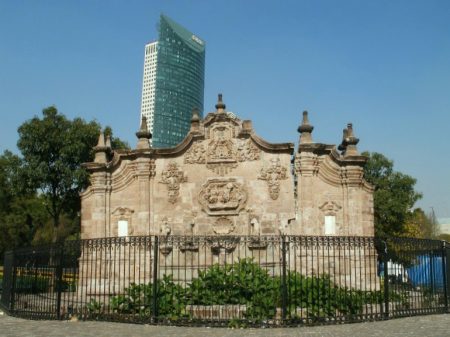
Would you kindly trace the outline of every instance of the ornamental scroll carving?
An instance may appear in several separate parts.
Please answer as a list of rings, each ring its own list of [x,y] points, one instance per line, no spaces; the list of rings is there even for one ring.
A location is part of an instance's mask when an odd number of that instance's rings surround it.
[[[237,215],[239,212],[245,205],[247,198],[247,194],[242,185],[237,182],[235,178],[210,178],[203,186],[198,196],[198,200],[205,212],[210,215]]]
[[[287,174],[286,176],[287,169],[280,164],[280,158],[273,158],[269,167],[265,168],[262,168],[258,179],[265,180],[268,186],[270,197],[274,200],[278,199],[279,194],[280,190],[280,180],[284,180],[287,179]]]
[[[258,160],[260,159],[260,152],[259,148],[256,147],[250,139],[247,140],[242,142],[241,143],[238,147],[237,156],[239,162]]]
[[[330,196],[326,196],[328,200],[322,204],[319,208],[325,215],[336,215],[342,207],[336,202],[332,200]]]
[[[160,183],[167,184],[168,196],[169,202],[174,203],[177,201],[179,194],[180,187],[180,183],[188,181],[186,176],[185,176],[184,172],[180,170],[175,162],[169,162],[164,172],[162,170]]]
[[[186,153],[184,159],[184,163],[189,164],[204,164],[206,161],[206,151],[202,143],[194,143],[191,147]]]

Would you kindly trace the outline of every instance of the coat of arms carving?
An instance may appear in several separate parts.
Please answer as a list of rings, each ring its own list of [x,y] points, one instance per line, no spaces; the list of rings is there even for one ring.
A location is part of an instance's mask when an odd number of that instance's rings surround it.
[[[210,215],[237,215],[239,212],[245,205],[247,198],[247,194],[244,187],[233,178],[210,178],[203,186],[199,194],[198,200],[204,211]]]

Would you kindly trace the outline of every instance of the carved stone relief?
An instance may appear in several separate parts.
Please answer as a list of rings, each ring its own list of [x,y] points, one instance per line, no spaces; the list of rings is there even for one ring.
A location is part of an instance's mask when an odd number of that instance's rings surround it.
[[[334,201],[330,200],[328,200],[322,204],[319,208],[325,215],[336,215],[338,211],[342,208],[339,204]]]
[[[235,178],[210,178],[203,186],[199,194],[198,199],[199,202],[205,212],[210,215],[237,215],[239,212],[245,205],[247,198],[247,193],[242,185],[237,182]]]
[[[219,175],[224,175],[237,166],[236,153],[235,146],[233,140],[233,131],[231,127],[226,124],[219,124],[211,130],[210,133],[211,140],[208,144],[207,155],[207,168]]]
[[[278,199],[279,194],[280,190],[280,180],[284,180],[287,179],[287,174],[286,176],[287,169],[281,166],[279,158],[273,158],[269,167],[265,168],[262,168],[258,179],[265,180],[268,186],[270,197],[274,200]]]
[[[185,176],[183,171],[180,170],[175,162],[169,162],[164,172],[162,170],[160,183],[167,184],[168,196],[169,202],[174,203],[177,201],[179,195],[180,183],[188,181],[186,176]]]
[[[235,229],[235,225],[233,221],[230,219],[226,217],[219,217],[213,225],[213,230],[215,234],[224,235],[232,233]]]
[[[250,161],[259,160],[260,158],[260,149],[256,147],[250,139],[249,138],[248,140],[241,142],[239,146],[238,145],[237,156],[239,162]]]
[[[250,139],[244,140],[235,139],[233,135],[233,126],[225,123],[221,123],[210,130],[210,140],[207,145],[206,156],[206,160],[207,168],[213,171],[218,175],[224,175],[228,173],[234,168],[236,168],[238,162],[257,160],[260,158],[260,149],[256,147]],[[184,161],[190,163],[194,161],[194,157],[193,153],[202,153],[194,162],[198,163],[202,160],[204,153],[201,149],[196,149],[191,152],[189,150],[186,155],[189,158]]]
[[[189,164],[204,164],[206,161],[206,151],[202,143],[194,143],[189,149],[186,153],[184,157],[184,163]]]
[[[217,237],[213,238],[213,236],[210,240],[211,250],[213,254],[217,255],[224,251],[224,252],[229,253],[235,250],[235,249],[237,245],[240,241],[240,237],[230,236],[225,236],[223,237]]]

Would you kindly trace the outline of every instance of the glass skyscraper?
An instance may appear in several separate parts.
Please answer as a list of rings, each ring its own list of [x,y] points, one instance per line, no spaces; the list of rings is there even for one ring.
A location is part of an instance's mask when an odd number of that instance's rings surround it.
[[[205,54],[205,43],[198,37],[166,16],[161,14],[158,28],[159,36],[158,40],[145,45],[145,52],[141,115],[147,118],[148,129],[152,134],[152,148],[174,147],[184,139],[190,128],[190,122],[193,108],[199,108],[201,117],[203,110]]]

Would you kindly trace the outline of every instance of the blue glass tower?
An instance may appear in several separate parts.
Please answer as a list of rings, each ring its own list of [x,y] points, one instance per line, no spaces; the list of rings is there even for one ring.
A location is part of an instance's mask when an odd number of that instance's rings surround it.
[[[183,140],[189,131],[192,108],[198,108],[201,115],[203,111],[205,56],[205,45],[203,41],[192,33],[166,16],[161,14],[159,28],[159,40],[146,45],[141,115],[147,116],[148,127],[153,136],[152,141],[152,147],[156,148],[171,147],[175,146]]]

